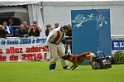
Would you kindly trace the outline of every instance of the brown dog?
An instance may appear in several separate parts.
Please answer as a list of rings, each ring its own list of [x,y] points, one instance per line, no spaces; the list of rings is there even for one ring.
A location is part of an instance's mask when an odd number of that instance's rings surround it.
[[[78,65],[79,64],[80,64],[86,60],[88,60],[89,64],[93,67],[92,62],[95,58],[95,57],[94,53],[90,52],[86,52],[84,53],[76,55],[70,54],[69,54],[62,57],[64,60],[67,60],[73,63],[73,64],[70,69],[70,70],[74,70]]]

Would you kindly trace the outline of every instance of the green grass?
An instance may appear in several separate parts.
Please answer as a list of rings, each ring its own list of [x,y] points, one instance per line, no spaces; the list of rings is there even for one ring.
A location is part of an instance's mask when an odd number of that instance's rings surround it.
[[[124,82],[124,65],[112,65],[112,68],[108,69],[96,70],[92,70],[90,66],[88,65],[79,65],[76,69],[72,71],[68,70],[63,70],[61,66],[60,62],[57,62],[57,66],[55,71],[50,71],[48,67],[49,67],[49,63],[48,61],[44,61],[42,62],[0,62],[0,82]],[[73,64],[69,63],[69,67],[70,66]]]

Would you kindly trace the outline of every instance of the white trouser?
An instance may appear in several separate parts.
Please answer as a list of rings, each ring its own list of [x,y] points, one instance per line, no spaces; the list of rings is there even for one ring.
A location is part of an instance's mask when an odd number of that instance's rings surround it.
[[[56,62],[59,56],[59,59],[62,65],[62,67],[68,66],[68,65],[67,61],[62,59],[61,57],[65,55],[65,53],[62,47],[63,44],[61,42],[59,45],[53,44],[49,44],[49,46],[51,54],[51,58],[50,62],[52,62],[56,63]]]

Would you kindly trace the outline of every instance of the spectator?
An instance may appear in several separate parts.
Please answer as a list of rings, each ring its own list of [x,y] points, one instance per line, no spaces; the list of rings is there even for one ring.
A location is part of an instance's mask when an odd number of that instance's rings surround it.
[[[46,36],[48,36],[52,29],[50,24],[47,24],[46,27],[47,29],[45,31]]]
[[[8,32],[4,29],[2,25],[0,25],[0,38],[6,38],[6,34],[8,34]]]
[[[26,32],[25,28],[24,30],[24,26],[25,25],[21,24],[19,29],[18,29],[16,33],[16,37],[20,37],[20,38],[24,37],[28,37],[28,32]]]
[[[9,27],[16,25],[13,23],[13,19],[11,18],[9,18],[8,21],[8,26],[11,26]]]
[[[8,26],[7,27],[7,22],[5,21],[3,21],[3,26],[6,31],[8,31],[8,34],[5,35],[8,37],[13,36],[14,33],[13,32],[12,28]]]
[[[28,33],[29,26],[28,26],[26,21],[23,22],[24,28]]]
[[[68,24],[69,29],[67,33],[66,31],[66,37],[67,35],[66,40],[66,44],[65,55],[66,53],[67,55],[68,51],[69,46],[71,51],[70,53],[72,53],[72,28],[70,24]]]
[[[59,23],[57,22],[54,24],[55,28],[58,28],[59,27]]]
[[[72,26],[69,24],[68,23],[69,29],[69,30],[66,34],[66,36],[70,36],[71,38],[72,34]]]
[[[29,36],[40,36],[40,32],[42,32],[41,28],[38,26],[37,22],[33,22],[33,25],[30,26],[28,30]]]
[[[16,24],[14,23],[12,18],[9,18],[8,21],[8,26],[12,28],[13,32],[13,36],[15,36],[16,28]]]

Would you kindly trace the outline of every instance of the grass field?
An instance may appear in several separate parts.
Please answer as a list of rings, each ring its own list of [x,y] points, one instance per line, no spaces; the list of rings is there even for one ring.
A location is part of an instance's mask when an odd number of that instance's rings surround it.
[[[112,65],[112,68],[108,69],[96,70],[92,70],[90,66],[88,65],[79,65],[79,67],[72,71],[68,70],[63,70],[59,61],[57,62],[57,66],[55,71],[51,71],[48,69],[49,63],[48,61],[42,61],[44,62],[37,61],[39,62],[0,62],[0,82],[124,82],[124,65]],[[69,67],[70,66],[73,64],[69,63]]]

